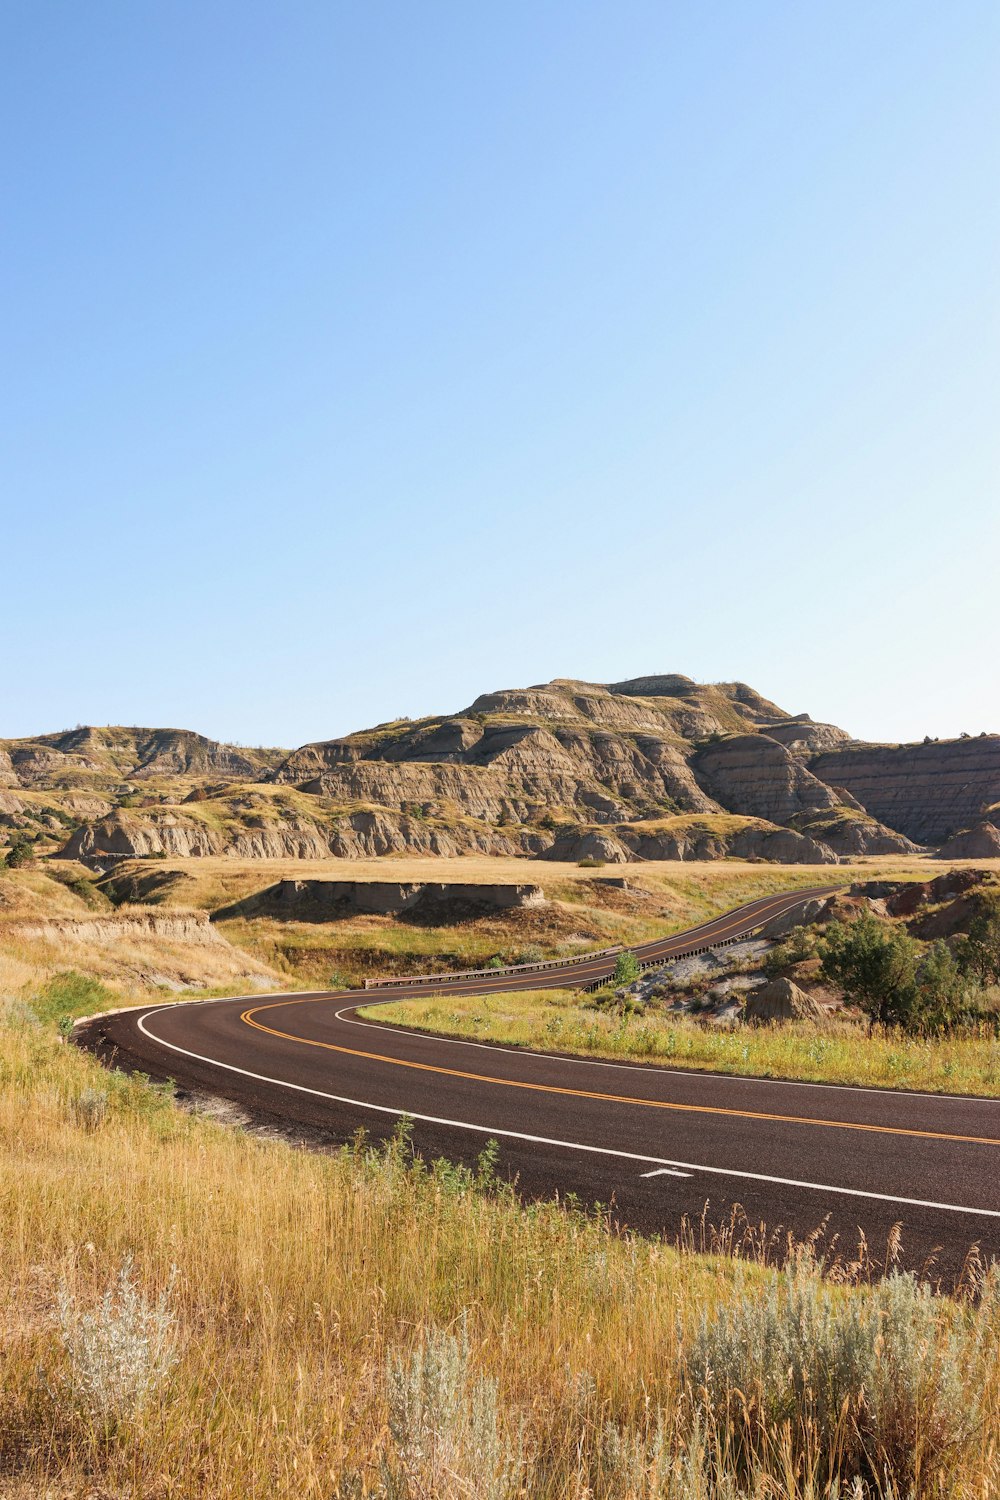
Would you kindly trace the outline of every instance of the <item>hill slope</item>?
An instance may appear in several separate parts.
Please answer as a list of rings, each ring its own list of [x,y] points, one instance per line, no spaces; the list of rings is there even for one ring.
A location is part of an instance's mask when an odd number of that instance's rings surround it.
[[[859,745],[838,727],[786,712],[744,683],[699,684],[677,673],[604,684],[561,679],[527,688],[486,693],[458,713],[397,721],[288,752],[233,747],[181,730],[86,728],[0,744],[0,823],[12,838],[38,834],[68,856],[106,865],[127,857],[230,854],[244,858],[486,853],[572,859],[759,857],[784,862],[835,862],[839,857],[912,851],[911,839],[938,843],[986,817],[1000,800],[1000,736],[914,746]]]

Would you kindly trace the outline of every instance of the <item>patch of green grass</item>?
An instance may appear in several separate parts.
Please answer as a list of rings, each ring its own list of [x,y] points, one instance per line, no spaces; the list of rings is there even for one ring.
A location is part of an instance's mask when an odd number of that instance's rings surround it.
[[[65,1017],[74,1018],[114,1008],[121,1004],[121,998],[98,980],[73,969],[54,975],[29,1003],[41,1021],[57,1023]]]
[[[848,1021],[800,1022],[781,1026],[726,1029],[701,1025],[686,1017],[650,1012],[641,1015],[615,1014],[596,1009],[588,998],[567,990],[541,990],[463,997],[436,997],[368,1006],[361,1013],[378,1020],[432,1032],[577,1055],[658,1063],[741,1076],[770,1077],[1000,1098],[1000,1042],[992,1032],[937,1038],[911,1037],[887,1030],[869,1031]]]

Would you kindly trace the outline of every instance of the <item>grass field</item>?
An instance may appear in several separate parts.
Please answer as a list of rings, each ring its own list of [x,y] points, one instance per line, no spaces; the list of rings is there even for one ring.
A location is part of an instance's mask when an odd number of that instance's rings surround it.
[[[522,1211],[482,1173],[413,1166],[404,1146],[320,1157],[177,1111],[164,1090],[111,1073],[63,1043],[31,1007],[16,1003],[0,1015],[0,1494],[20,1500],[269,1500],[287,1497],[402,1500],[736,1500],[817,1500],[890,1491],[976,1500],[996,1493],[1000,1439],[1000,1296],[990,1280],[980,1304],[929,1296],[898,1276],[875,1289],[821,1281],[806,1255],[787,1274],[614,1235],[601,1220],[551,1204]],[[841,1267],[841,1283],[882,1266]]]
[[[235,901],[282,878],[533,883],[555,897],[566,884],[585,882],[597,876],[624,877],[648,888],[676,892],[684,898],[709,900],[723,893],[735,882],[760,882],[763,890],[859,879],[931,878],[953,865],[925,856],[878,856],[840,866],[777,865],[736,860],[698,861],[644,861],[595,869],[564,862],[474,855],[451,858],[431,856],[394,855],[370,859],[242,860],[225,857],[175,858],[132,862],[154,871],[178,871],[193,878],[176,901],[209,909]],[[985,868],[1000,868],[999,860],[966,862]]]
[[[392,858],[364,861],[233,861],[218,859],[155,862],[157,870],[176,871],[188,877],[167,902],[213,908],[236,901],[280,879],[380,879],[531,883],[541,886],[551,905],[446,926],[424,927],[383,917],[351,917],[324,924],[258,918],[229,920],[219,924],[229,941],[295,984],[360,984],[366,977],[482,966],[495,956],[507,964],[572,955],[614,944],[634,945],[696,924],[747,900],[799,887],[872,879],[930,878],[948,867],[925,859],[874,859],[847,866],[782,866],[735,861],[681,863],[664,861],[592,869],[569,864],[494,858]],[[626,879],[634,893],[618,895],[603,883],[610,878]]]
[[[110,912],[40,869],[5,878],[0,889],[0,992],[18,997],[0,1004],[0,1495],[11,1500],[362,1500],[827,1500],[895,1495],[973,1500],[1000,1493],[1000,1288],[972,1262],[966,1283],[979,1300],[931,1296],[901,1276],[867,1287],[892,1259],[891,1244],[819,1272],[811,1251],[798,1249],[784,1274],[759,1263],[760,1237],[743,1238],[740,1226],[693,1226],[687,1250],[615,1235],[601,1218],[558,1204],[521,1208],[491,1174],[413,1162],[405,1145],[310,1155],[176,1108],[168,1090],[109,1072],[58,1038],[61,1019],[161,993],[142,976],[164,958],[162,942],[137,936],[123,957],[100,945],[17,938],[29,917],[85,924]],[[585,1012],[571,995],[543,993],[437,1004],[419,1023],[548,1046],[742,1071],[795,1070],[802,1076],[836,1077],[853,1059],[835,1034],[759,1033],[738,1042],[679,1023],[650,1042],[643,1022]],[[815,882],[820,872],[731,865],[628,869],[658,903],[656,913],[602,906],[576,866],[540,872],[570,929],[601,920],[632,934],[646,920],[674,929],[757,894]],[[898,1085],[972,1087],[967,1078],[996,1079],[996,1063],[960,1050],[930,1058],[914,1043],[880,1053],[868,1052]],[[457,931],[397,926],[409,944],[415,931],[430,950]],[[196,871],[201,900],[226,872]],[[201,938],[173,954],[178,967],[198,960]],[[273,872],[230,871],[259,890]],[[547,941],[569,942],[564,924]]]
[[[459,1037],[579,1055],[657,1063],[730,1074],[1000,1097],[1000,1040],[994,1035],[921,1038],[865,1028],[849,1021],[797,1022],[775,1027],[712,1028],[685,1017],[623,1015],[598,1009],[585,998],[564,990],[538,990],[476,996],[435,997],[363,1007],[361,1014],[386,1022]]]

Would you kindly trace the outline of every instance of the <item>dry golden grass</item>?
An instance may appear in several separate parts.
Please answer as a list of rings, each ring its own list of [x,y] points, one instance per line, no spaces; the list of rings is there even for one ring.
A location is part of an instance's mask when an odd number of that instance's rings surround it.
[[[929,878],[945,867],[924,861],[873,860],[842,867],[779,866],[738,861],[704,862],[652,862],[596,869],[569,864],[486,857],[440,858],[393,857],[377,860],[236,861],[223,858],[147,861],[144,868],[159,874],[176,872],[188,877],[165,895],[164,904],[214,909],[237,901],[281,879],[326,879],[535,883],[543,888],[551,907],[435,927],[362,916],[319,924],[259,918],[226,921],[221,927],[229,941],[293,983],[326,984],[358,983],[381,973],[427,972],[480,966],[496,955],[506,963],[570,955],[616,943],[635,945],[703,921],[742,902],[793,888],[873,878]],[[646,903],[600,899],[597,881],[622,877],[650,898]]]
[[[757,883],[764,890],[790,889],[803,885],[826,884],[868,879],[926,879],[967,863],[1000,870],[1000,861],[944,862],[925,856],[879,856],[840,866],[771,865],[735,860],[711,861],[646,861],[594,869],[571,863],[492,856],[454,857],[396,855],[366,859],[312,859],[241,860],[224,857],[174,858],[132,862],[152,871],[181,871],[195,879],[175,898],[183,904],[211,908],[238,900],[280,879],[380,880],[532,883],[555,895],[567,882],[585,881],[598,876],[622,877],[652,889],[700,892],[707,899],[725,900],[729,889],[740,882]]]
[[[85,979],[51,984],[36,1009],[50,1024],[38,1025],[16,1004],[0,1027],[0,1495],[85,1500],[267,1500],[298,1496],[337,1500],[380,1494],[384,1465],[399,1477],[402,1451],[391,1425],[386,1360],[416,1346],[427,1330],[467,1328],[473,1371],[496,1381],[498,1421],[510,1440],[520,1430],[529,1462],[506,1500],[715,1500],[726,1492],[710,1473],[735,1461],[737,1431],[718,1408],[704,1420],[709,1453],[702,1476],[680,1472],[695,1442],[683,1365],[700,1320],[760,1313],[771,1290],[783,1302],[793,1294],[766,1269],[616,1236],[603,1223],[549,1204],[526,1209],[455,1168],[415,1169],[403,1150],[324,1156],[299,1152],[176,1110],[165,1091],[112,1073],[58,1041],[51,1024],[66,1011],[98,1009],[149,995],[147,984],[116,971],[113,992]],[[101,1421],[71,1389],[72,1362],[57,1325],[60,1287],[85,1314],[130,1259],[138,1293],[154,1302],[176,1268],[177,1363],[148,1402]],[[1000,1320],[973,1329],[968,1308],[942,1299],[921,1326],[920,1370],[950,1359],[950,1412],[975,1412],[975,1432],[929,1462],[917,1493],[973,1500],[998,1493],[1000,1438]],[[766,890],[813,882],[820,872],[726,865],[618,870],[663,895],[664,921],[678,925]],[[830,1492],[817,1479],[837,1447],[792,1412],[815,1451],[814,1477],[777,1424],[746,1459],[741,1487],[756,1500],[820,1500]],[[32,997],[68,953],[14,940],[18,923],[50,899],[48,878],[32,871],[13,917],[0,921],[0,989]],[[491,1491],[453,1468],[432,1483],[395,1491],[408,1500],[481,1500]],[[571,866],[542,871],[550,894],[573,913],[594,872]],[[676,1475],[660,1484],[652,1478],[658,1422]],[[57,890],[49,914],[85,923],[93,914]],[[85,944],[72,958],[82,970],[106,960]],[[918,1397],[928,1433],[934,1426],[923,1375]],[[452,878],[475,878],[463,860]],[[375,865],[382,879],[402,862]],[[251,870],[257,889],[272,875]]]
[[[761,1305],[773,1273],[612,1235],[603,1224],[549,1205],[523,1210],[450,1169],[418,1173],[399,1152],[322,1157],[252,1138],[175,1110],[161,1090],[105,1072],[51,1034],[17,1018],[0,1027],[0,1282],[4,1332],[0,1345],[0,1493],[125,1500],[277,1500],[361,1495],[350,1475],[377,1494],[382,1464],[400,1460],[388,1421],[386,1358],[432,1328],[467,1328],[473,1369],[496,1381],[500,1424],[508,1434],[522,1426],[529,1466],[509,1493],[537,1500],[705,1500],[722,1493],[710,1480],[654,1489],[650,1456],[657,1417],[678,1465],[693,1437],[679,1373],[698,1320]],[[146,1405],[102,1421],[71,1395],[71,1367],[55,1318],[60,1286],[85,1310],[94,1307],[117,1269],[130,1258],[140,1293],[155,1301],[176,1268],[177,1364]],[[997,1328],[971,1329],[969,1312],[942,1300],[925,1321],[921,1357],[927,1369],[963,1351],[981,1408],[975,1438],[928,1467],[926,1492],[972,1499],[996,1493],[1000,1414]],[[757,1500],[823,1495],[803,1471],[789,1485],[777,1427],[772,1450],[759,1452],[744,1482]],[[434,1488],[401,1490],[415,1500],[456,1500],[488,1492],[446,1475]],[[643,1462],[605,1459],[609,1424]],[[726,1445],[728,1428],[707,1422],[709,1444]],[[974,1396],[948,1387],[954,1413]],[[100,1111],[85,1102],[88,1088],[108,1096]],[[834,1451],[828,1442],[817,1447],[817,1464]]]

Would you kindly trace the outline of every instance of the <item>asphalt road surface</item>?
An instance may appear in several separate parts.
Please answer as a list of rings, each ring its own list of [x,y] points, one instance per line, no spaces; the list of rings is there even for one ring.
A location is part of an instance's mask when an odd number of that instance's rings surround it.
[[[903,1263],[954,1282],[972,1245],[1000,1260],[1000,1101],[732,1077],[662,1067],[582,1059],[426,1035],[357,1017],[356,1007],[430,994],[462,994],[544,987],[580,987],[608,974],[614,960],[590,958],[544,972],[468,977],[369,992],[314,992],[146,1007],[96,1019],[79,1029],[77,1039],[106,1059],[236,1102],[256,1120],[278,1123],[307,1140],[345,1142],[362,1126],[375,1140],[392,1133],[402,1115],[413,1120],[415,1145],[422,1154],[472,1163],[491,1137],[499,1143],[501,1169],[526,1196],[574,1195],[585,1204],[609,1204],[616,1221],[640,1231],[675,1236],[685,1222],[722,1226],[733,1219],[779,1246],[788,1231],[801,1238],[824,1225],[822,1245],[850,1259],[862,1233],[878,1262],[894,1225],[901,1225]],[[676,956],[737,939],[817,892],[800,891],[751,903],[703,926],[638,948],[643,960]]]

